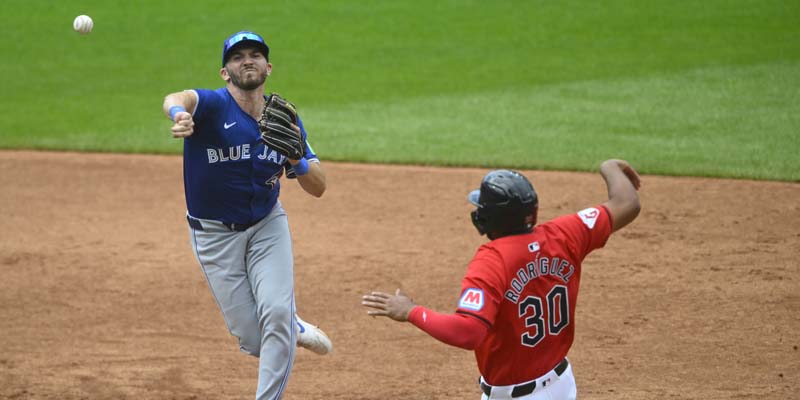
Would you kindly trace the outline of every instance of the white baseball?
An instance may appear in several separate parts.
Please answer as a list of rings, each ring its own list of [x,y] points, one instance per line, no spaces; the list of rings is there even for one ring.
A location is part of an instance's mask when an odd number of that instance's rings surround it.
[[[93,20],[87,15],[79,15],[74,19],[73,26],[74,30],[82,34],[87,34],[91,32],[93,27]]]

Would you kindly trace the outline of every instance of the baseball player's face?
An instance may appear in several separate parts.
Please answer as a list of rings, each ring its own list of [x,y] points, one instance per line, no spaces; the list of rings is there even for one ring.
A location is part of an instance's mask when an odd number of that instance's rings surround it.
[[[262,86],[271,72],[271,65],[266,59],[263,53],[255,48],[245,48],[233,50],[225,66],[221,72],[222,78],[239,88],[245,90],[253,90]]]

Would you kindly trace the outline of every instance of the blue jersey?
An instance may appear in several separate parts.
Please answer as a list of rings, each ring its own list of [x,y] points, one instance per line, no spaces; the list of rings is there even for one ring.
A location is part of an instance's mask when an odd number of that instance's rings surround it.
[[[193,117],[195,124],[193,134],[184,140],[184,185],[188,213],[195,218],[208,219],[237,224],[251,224],[265,217],[276,204],[280,189],[280,179],[284,172],[284,166],[290,168],[288,159],[261,143],[257,121],[241,109],[225,87],[215,90],[197,89],[198,101]],[[307,144],[305,158],[313,163],[319,161]],[[308,137],[301,120],[297,120],[303,136]]]

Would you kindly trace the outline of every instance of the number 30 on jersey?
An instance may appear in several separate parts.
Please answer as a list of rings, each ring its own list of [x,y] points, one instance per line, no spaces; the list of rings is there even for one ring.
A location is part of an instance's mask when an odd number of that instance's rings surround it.
[[[567,287],[562,285],[556,285],[551,289],[546,298],[547,314],[544,314],[543,299],[536,296],[527,296],[523,301],[519,302],[519,317],[524,319],[526,330],[521,336],[521,342],[523,346],[534,347],[542,341],[547,334],[552,335],[557,335],[570,323],[569,318],[569,313],[568,294]]]

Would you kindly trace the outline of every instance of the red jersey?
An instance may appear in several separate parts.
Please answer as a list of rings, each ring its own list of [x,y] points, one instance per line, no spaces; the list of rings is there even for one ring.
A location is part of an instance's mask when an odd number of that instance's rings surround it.
[[[574,317],[583,259],[593,250],[604,246],[612,231],[611,217],[604,205],[585,209],[577,213],[560,217],[535,227],[532,233],[502,237],[481,246],[471,262],[462,283],[462,293],[457,312],[474,316],[489,326],[489,333],[475,351],[478,367],[487,384],[503,386],[515,384],[536,379],[554,368],[567,354],[573,341],[575,324]]]

